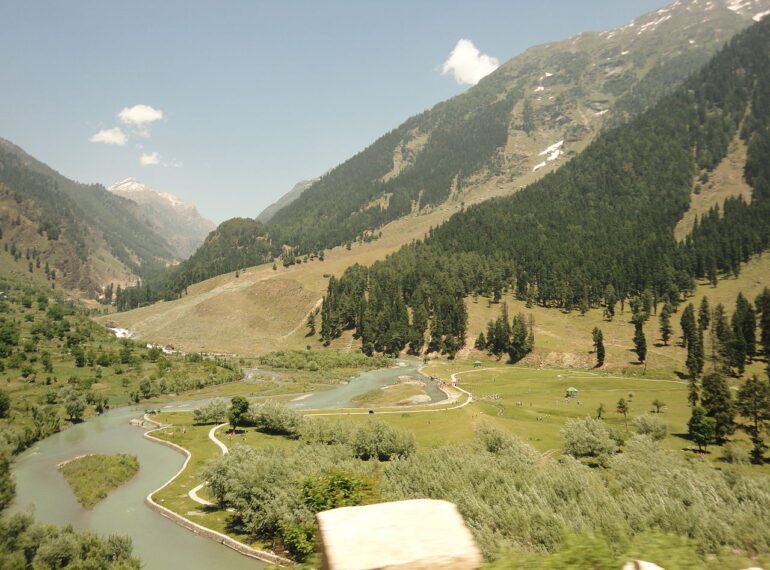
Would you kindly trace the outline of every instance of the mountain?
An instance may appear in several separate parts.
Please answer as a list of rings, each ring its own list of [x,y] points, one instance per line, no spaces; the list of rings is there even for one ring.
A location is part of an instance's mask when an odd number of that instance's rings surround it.
[[[132,178],[127,178],[107,188],[109,192],[137,203],[155,231],[166,239],[180,259],[186,259],[202,244],[206,236],[217,227],[214,223],[200,216],[195,206],[170,193],[157,190]]]
[[[358,265],[348,268],[340,280],[331,277],[323,304],[321,334],[328,343],[347,329],[354,329],[366,352],[400,353],[407,345],[412,352],[441,351],[453,356],[468,338],[468,296],[489,296],[493,301],[509,291],[531,306],[558,308],[564,311],[605,307],[611,319],[617,302],[669,302],[675,308],[695,290],[697,278],[716,284],[720,279],[737,276],[752,256],[770,249],[770,19],[762,20],[734,38],[707,65],[669,95],[627,123],[603,133],[569,163],[516,194],[473,205],[430,232],[424,241],[414,243],[369,268]],[[705,187],[731,164],[737,162],[749,191],[747,199],[740,187],[694,218],[682,241],[674,234],[687,212],[695,207]],[[527,332],[522,318],[523,340]]]
[[[276,213],[268,223],[273,235],[303,253],[365,238],[379,227],[397,218],[441,207],[449,199],[474,200],[480,192],[486,197],[511,193],[575,155],[604,128],[627,120],[673,89],[709,59],[734,33],[750,24],[770,9],[769,0],[682,0],[638,18],[621,28],[604,32],[587,32],[566,40],[532,48],[505,63],[466,92],[412,118],[324,176],[290,204]]]
[[[106,191],[100,184],[87,185],[70,180],[31,156],[9,141],[0,138],[0,227],[2,231],[3,253],[9,255],[2,264],[5,271],[18,273],[42,282],[49,282],[87,297],[96,298],[109,283],[124,286],[155,275],[178,258],[166,240],[154,231],[137,204]]]
[[[410,119],[322,177],[263,224],[254,221],[247,232],[260,240],[258,248],[226,243],[227,238],[243,239],[246,221],[238,222],[238,232],[221,232],[216,239],[216,252],[200,251],[195,268],[181,266],[142,293],[133,293],[127,308],[162,298],[173,299],[195,281],[281,258],[290,265],[299,258],[319,256],[322,251],[340,245],[365,244],[377,239],[388,224],[409,219],[426,227],[446,219],[453,211],[498,196],[510,195],[551,172],[582,151],[600,132],[634,117],[678,85],[703,64],[736,32],[770,9],[770,0],[716,1],[681,0],[668,7],[649,13],[614,31],[585,33],[563,41],[534,47],[507,62],[468,91]]]
[[[298,198],[306,189],[319,180],[319,178],[313,178],[315,179],[300,181],[294,187],[275,202],[266,207],[255,219],[260,222],[266,223],[274,216],[276,212],[287,206]]]

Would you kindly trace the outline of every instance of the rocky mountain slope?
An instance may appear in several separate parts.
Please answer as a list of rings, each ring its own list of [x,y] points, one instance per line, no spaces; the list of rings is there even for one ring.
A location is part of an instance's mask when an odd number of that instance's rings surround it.
[[[217,226],[212,222],[202,217],[193,204],[184,201],[170,193],[157,190],[132,178],[128,178],[112,185],[106,189],[112,193],[137,203],[155,231],[160,235],[164,237],[174,250],[179,259],[186,259],[202,244],[205,238]]]

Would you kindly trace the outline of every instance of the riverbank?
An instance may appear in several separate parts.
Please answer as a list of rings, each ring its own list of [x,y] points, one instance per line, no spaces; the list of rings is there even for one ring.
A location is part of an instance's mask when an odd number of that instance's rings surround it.
[[[168,428],[169,426],[161,424],[149,418],[145,415],[144,419],[157,425],[155,429],[145,432],[144,437],[152,441],[168,447],[185,456],[184,463],[174,476],[157,489],[146,496],[145,502],[149,507],[158,513],[184,528],[198,535],[219,543],[241,554],[268,564],[272,564],[281,566],[290,565],[291,561],[274,553],[254,548],[227,535],[196,523],[182,515],[156,502],[154,496],[173,484],[187,468],[193,454],[187,449],[170,441],[156,437],[152,434]]]

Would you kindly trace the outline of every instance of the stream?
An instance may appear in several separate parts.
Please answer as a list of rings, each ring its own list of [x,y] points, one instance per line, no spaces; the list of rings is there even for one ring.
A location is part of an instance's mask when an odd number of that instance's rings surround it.
[[[39,521],[59,525],[71,524],[74,528],[104,534],[116,533],[129,535],[133,539],[134,553],[142,559],[143,567],[149,570],[179,568],[190,570],[225,568],[232,570],[264,568],[261,563],[238,553],[209,539],[200,537],[168,520],[145,505],[144,498],[172,477],[184,463],[182,454],[143,438],[144,430],[129,425],[129,419],[140,416],[145,407],[141,405],[115,409],[38,442],[19,456],[12,466],[18,493],[8,512],[31,512]],[[134,478],[112,492],[89,512],[80,506],[57,467],[60,462],[88,453],[126,453],[136,455],[141,468]],[[402,359],[397,367],[364,372],[346,384],[288,403],[296,409],[334,409],[352,406],[351,399],[370,390],[397,382],[399,376],[411,376],[425,381],[425,389],[433,401],[441,401],[445,396],[432,382],[419,373],[420,361]],[[205,399],[161,405],[160,409],[191,409],[203,404]]]

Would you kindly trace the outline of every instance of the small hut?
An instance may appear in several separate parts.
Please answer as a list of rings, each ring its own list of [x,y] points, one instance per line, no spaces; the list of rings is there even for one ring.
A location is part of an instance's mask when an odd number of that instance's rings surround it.
[[[478,360],[475,360],[473,364],[475,368],[476,367],[480,367],[482,363]]]
[[[574,387],[570,387],[566,389],[566,393],[565,397],[569,398],[573,398],[578,396],[578,390]]]

